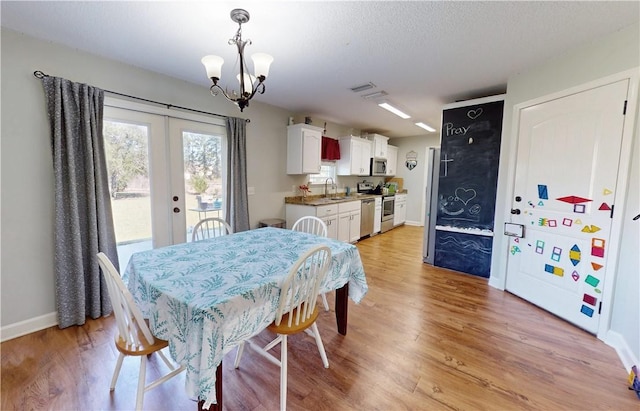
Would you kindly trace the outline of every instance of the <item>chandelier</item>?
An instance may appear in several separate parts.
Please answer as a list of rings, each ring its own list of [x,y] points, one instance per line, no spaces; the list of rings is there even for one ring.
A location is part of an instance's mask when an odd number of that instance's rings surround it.
[[[239,25],[238,29],[234,37],[227,41],[229,45],[236,45],[239,57],[239,73],[237,77],[240,87],[238,93],[234,90],[230,92],[218,85],[221,75],[221,71],[224,60],[220,56],[209,55],[202,58],[202,62],[206,69],[207,75],[211,80],[213,84],[210,88],[211,95],[216,96],[221,92],[230,101],[238,105],[242,113],[245,107],[249,106],[249,102],[256,93],[264,94],[265,90],[264,82],[268,74],[269,69],[274,57],[264,53],[256,53],[251,56],[254,63],[254,75],[249,74],[244,55],[244,48],[247,43],[251,45],[251,39],[243,40],[241,31],[243,23],[248,22],[250,17],[249,12],[243,9],[233,9],[230,14],[231,19]]]

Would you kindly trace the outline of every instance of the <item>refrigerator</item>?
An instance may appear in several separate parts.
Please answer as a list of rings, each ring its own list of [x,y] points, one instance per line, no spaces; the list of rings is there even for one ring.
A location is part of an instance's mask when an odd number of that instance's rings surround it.
[[[423,261],[434,266],[435,248],[436,222],[438,203],[438,186],[439,176],[440,154],[440,148],[430,147],[427,156],[427,163],[426,178],[427,182],[425,192],[425,216],[423,246]]]

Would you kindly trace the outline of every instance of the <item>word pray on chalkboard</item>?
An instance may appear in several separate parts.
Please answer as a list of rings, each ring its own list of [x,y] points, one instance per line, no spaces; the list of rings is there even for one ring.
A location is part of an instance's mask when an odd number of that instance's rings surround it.
[[[471,125],[470,125],[466,127],[462,126],[463,127],[455,127],[453,123],[446,123],[443,125],[446,135],[446,136],[459,135],[465,135],[467,132],[471,127]]]

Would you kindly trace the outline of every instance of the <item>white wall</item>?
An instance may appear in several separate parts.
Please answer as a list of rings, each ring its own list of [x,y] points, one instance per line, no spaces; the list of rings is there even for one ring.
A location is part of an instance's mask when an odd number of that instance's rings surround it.
[[[284,196],[292,195],[291,187],[306,181],[304,176],[286,176],[286,126],[290,113],[278,108],[260,103],[258,97],[251,102],[251,106],[242,113],[232,104],[220,96],[211,97],[207,86],[199,86],[127,65],[119,63],[3,29],[1,35],[1,86],[2,90],[1,159],[1,290],[0,325],[4,335],[34,326],[45,327],[56,323],[55,314],[53,224],[53,171],[49,130],[41,82],[32,76],[34,71],[40,70],[48,74],[122,93],[214,113],[252,119],[247,128],[248,185],[255,188],[255,195],[249,196],[249,210],[252,227],[256,227],[260,219],[276,217],[284,218]],[[336,133],[347,132],[339,126],[328,125]]]
[[[496,212],[495,226],[500,228],[508,217],[511,201],[512,180],[508,173],[509,165],[514,159],[509,157],[516,136],[512,135],[513,109],[515,105],[532,99],[557,92],[604,77],[640,66],[640,26],[636,24],[584,45],[525,72],[516,74],[509,79],[506,93]],[[640,358],[640,348],[638,344],[638,321],[640,310],[638,303],[638,265],[624,267],[621,263],[616,275],[615,296],[611,326],[612,331],[618,333],[631,348],[636,359]],[[508,248],[508,243],[503,236],[494,236],[490,284],[498,288],[504,288]],[[637,233],[631,230],[624,230],[620,255],[638,255],[638,246]],[[624,208],[637,209],[637,196],[634,204],[630,195]],[[637,162],[638,131],[634,136],[636,150],[634,154]],[[618,297],[630,306],[619,307]],[[639,184],[637,179],[631,184]]]
[[[397,172],[396,176],[403,179],[404,189],[408,190],[407,203],[407,217],[406,224],[415,225],[419,225],[424,224],[423,215],[423,204],[425,200],[425,173],[427,164],[426,153],[426,147],[440,147],[440,133],[432,133],[427,134],[409,137],[389,139],[389,144],[398,147]],[[417,166],[410,171],[405,165],[407,154],[412,151],[417,152]]]

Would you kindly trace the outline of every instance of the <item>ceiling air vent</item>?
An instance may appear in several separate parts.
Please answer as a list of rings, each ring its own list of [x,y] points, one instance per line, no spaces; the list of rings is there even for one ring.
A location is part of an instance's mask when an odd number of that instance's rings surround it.
[[[371,92],[373,93],[365,94],[361,95],[361,97],[368,100],[386,96],[388,95],[388,93],[382,90],[381,91]]]
[[[351,88],[352,91],[356,93],[371,89],[377,86],[371,82],[369,82],[367,83],[362,85],[356,86]]]

